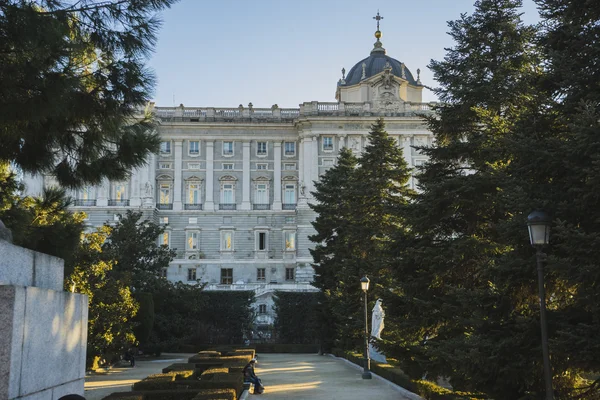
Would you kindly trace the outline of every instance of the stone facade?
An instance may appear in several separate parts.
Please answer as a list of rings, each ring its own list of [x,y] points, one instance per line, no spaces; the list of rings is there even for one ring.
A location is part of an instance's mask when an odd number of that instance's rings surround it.
[[[255,290],[259,325],[273,323],[272,296],[275,290],[314,291],[309,236],[314,232],[311,223],[315,217],[308,205],[313,199],[314,184],[324,172],[335,164],[341,148],[348,147],[358,154],[365,148],[371,123],[379,116],[385,117],[388,133],[397,140],[409,165],[415,167],[426,160],[411,146],[430,144],[432,139],[419,115],[430,112],[431,104],[420,102],[423,87],[400,62],[385,56],[385,51],[378,45],[369,59],[375,60],[357,84],[337,83],[337,103],[305,102],[297,108],[254,108],[252,104],[231,108],[197,107],[160,107],[150,104],[148,110],[156,118],[163,141],[160,153],[152,155],[146,167],[135,170],[127,182],[105,182],[102,186],[86,188],[72,193],[76,209],[87,213],[90,227],[114,220],[128,209],[142,210],[146,218],[165,225],[168,233],[159,241],[177,250],[177,257],[165,272],[168,280],[207,284],[207,290]],[[52,177],[28,177],[26,181],[29,194],[39,194],[44,186],[53,184]]]
[[[0,240],[0,332],[0,399],[55,400],[67,394],[84,394],[84,388],[88,306],[88,296],[63,291],[63,260],[16,246],[4,240]]]

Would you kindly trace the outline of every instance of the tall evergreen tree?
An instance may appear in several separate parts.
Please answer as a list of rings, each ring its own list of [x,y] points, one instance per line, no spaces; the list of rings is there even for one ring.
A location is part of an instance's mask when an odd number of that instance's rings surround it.
[[[480,0],[475,3],[475,12],[448,24],[455,46],[449,49],[443,61],[432,61],[430,66],[440,86],[435,91],[442,102],[435,116],[426,119],[435,139],[434,146],[420,149],[430,160],[418,173],[420,192],[408,215],[412,237],[400,236],[396,246],[400,249],[395,289],[388,293],[388,321],[392,334],[384,347],[388,353],[402,359],[406,371],[419,379],[425,372],[431,378],[446,376],[455,388],[480,391],[495,399],[537,398],[543,388],[539,331],[535,266],[526,236],[525,217],[538,203],[528,196],[532,182],[511,177],[510,167],[515,157],[511,144],[515,139],[515,132],[523,129],[544,99],[537,91],[541,62],[533,44],[536,31],[520,22],[520,0]]]
[[[366,148],[357,161],[347,148],[341,152],[338,165],[327,172],[320,182],[314,195],[319,204],[310,206],[319,214],[314,224],[317,234],[310,239],[317,244],[312,253],[317,274],[316,285],[325,291],[331,312],[337,324],[338,345],[349,349],[359,345],[363,337],[363,310],[359,280],[364,274],[371,278],[370,293],[373,299],[380,295],[391,279],[391,267],[390,246],[393,235],[405,225],[402,218],[404,208],[413,194],[407,185],[410,173],[401,150],[387,133],[383,119],[378,119],[371,127]]]
[[[132,168],[144,165],[147,154],[158,150],[159,139],[149,118],[137,119],[152,92],[154,77],[144,64],[147,56],[155,44],[159,21],[154,14],[172,4],[177,0],[7,0],[0,2],[0,147],[0,161],[9,162],[27,172],[54,174],[61,185],[74,187],[86,183],[97,184],[104,178],[123,179]]]

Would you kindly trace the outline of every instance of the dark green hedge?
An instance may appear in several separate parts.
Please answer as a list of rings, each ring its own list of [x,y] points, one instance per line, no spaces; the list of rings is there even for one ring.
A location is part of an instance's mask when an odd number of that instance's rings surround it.
[[[257,354],[266,353],[318,353],[319,349],[319,344],[256,344],[255,346]]]
[[[462,392],[456,392],[442,387],[432,382],[424,380],[411,380],[401,369],[390,364],[381,364],[371,360],[371,371],[385,379],[394,383],[428,400],[456,400],[461,399],[463,400],[470,399],[474,400],[482,398],[476,395]],[[333,348],[332,353],[333,355],[344,358],[360,366],[364,366],[364,359],[362,354],[342,350]]]
[[[147,391],[125,392],[114,393],[102,399],[105,400],[236,400],[238,398],[234,389],[203,389],[199,390],[180,390],[176,391],[168,390]]]
[[[275,328],[276,334],[280,342],[295,344],[312,344],[319,343],[320,333],[320,325],[318,319],[321,293],[299,292],[289,292],[277,291],[274,297],[274,309],[276,314],[275,323]]]

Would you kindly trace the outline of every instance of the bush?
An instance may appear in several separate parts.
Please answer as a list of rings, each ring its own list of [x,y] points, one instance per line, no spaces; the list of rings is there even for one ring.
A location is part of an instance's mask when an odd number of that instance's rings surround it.
[[[468,399],[472,400],[482,398],[474,394],[462,392],[456,392],[440,386],[433,382],[424,380],[411,380],[401,369],[390,364],[383,364],[371,361],[371,371],[385,379],[398,385],[410,391],[419,395],[428,400],[449,400]],[[333,356],[344,358],[360,366],[364,366],[364,359],[362,354],[334,348],[332,351]]]
[[[260,354],[261,353],[319,353],[319,345],[315,344],[256,344],[256,353]]]
[[[234,389],[197,389],[195,390],[167,390],[147,391],[114,393],[104,398],[103,400],[237,400],[237,396]]]
[[[141,381],[137,382],[133,385],[133,390],[155,390],[168,389],[172,387],[171,383],[176,382],[185,381],[186,379],[194,376],[194,371],[186,370],[182,371],[172,371],[167,373],[155,374],[149,376]]]

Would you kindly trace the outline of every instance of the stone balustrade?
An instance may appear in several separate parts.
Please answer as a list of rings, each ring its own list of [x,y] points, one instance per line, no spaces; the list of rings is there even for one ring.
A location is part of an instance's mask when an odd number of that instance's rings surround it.
[[[299,118],[310,116],[414,116],[431,113],[433,106],[437,103],[423,103],[399,102],[392,108],[376,108],[369,102],[362,103],[326,102],[304,102],[298,109],[286,108],[252,108],[248,107],[228,108],[219,108],[209,107],[203,108],[179,106],[175,107],[151,107],[150,111],[160,120],[166,122],[275,122],[292,123]]]

